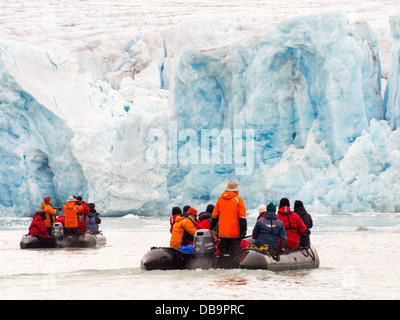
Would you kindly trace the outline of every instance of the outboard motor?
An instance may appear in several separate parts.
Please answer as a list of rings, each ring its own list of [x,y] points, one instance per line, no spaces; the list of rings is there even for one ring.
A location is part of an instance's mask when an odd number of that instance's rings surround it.
[[[190,269],[195,269],[199,268],[204,269],[215,268],[217,260],[216,253],[216,247],[215,249],[216,240],[214,234],[211,230],[205,229],[197,230],[194,236],[194,244],[193,257],[190,264]]]
[[[57,222],[53,225],[52,234],[53,238],[57,240],[62,240],[64,237],[64,231],[63,226],[61,222]]]

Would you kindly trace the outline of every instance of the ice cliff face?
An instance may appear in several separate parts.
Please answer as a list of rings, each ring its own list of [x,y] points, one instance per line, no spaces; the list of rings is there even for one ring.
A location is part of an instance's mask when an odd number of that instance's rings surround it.
[[[185,25],[185,31],[176,41],[159,31],[139,33],[118,44],[120,52],[111,45],[107,53],[85,48],[78,52],[55,45],[49,49],[8,40],[0,40],[0,143],[1,155],[0,210],[2,215],[28,215],[40,205],[44,196],[52,196],[53,204],[60,205],[71,195],[81,195],[107,214],[168,214],[172,205],[189,205],[201,207],[216,200],[228,180],[236,180],[243,187],[240,193],[249,209],[285,196],[293,200],[300,199],[314,212],[373,211],[400,211],[400,200],[395,196],[400,186],[400,146],[396,122],[400,111],[397,96],[398,85],[399,37],[398,19],[391,20],[394,42],[385,100],[381,96],[381,74],[377,38],[366,24],[348,25],[346,17],[339,15],[314,15],[285,20],[276,29],[254,33],[237,41],[229,40],[229,34],[200,29],[196,23]]]
[[[160,177],[153,178],[151,172],[152,168],[145,162],[144,153],[145,143],[146,113],[151,113],[153,117],[162,111],[162,97],[153,98],[156,102],[148,102],[145,110],[139,113],[131,112],[127,118],[129,110],[136,104],[129,105],[124,97],[104,81],[96,82],[78,72],[78,63],[70,53],[59,47],[50,50],[12,41],[3,40],[0,46],[0,68],[2,76],[0,80],[1,144],[1,186],[0,207],[3,214],[29,215],[39,207],[46,195],[52,197],[52,204],[61,206],[70,195],[81,195],[86,199],[96,203],[99,209],[109,214],[122,214],[136,209],[145,208],[148,203],[156,204],[160,197],[166,204],[168,195],[164,192],[161,197],[157,191]]]
[[[255,166],[253,174],[237,177],[246,188],[242,191],[254,207],[262,198],[272,202],[283,196],[307,198],[309,204],[322,200],[327,207],[331,205],[342,211],[352,202],[353,197],[327,200],[324,194],[337,193],[336,186],[347,185],[352,182],[342,180],[340,176],[331,177],[354,141],[364,132],[369,132],[371,119],[383,120],[383,106],[380,90],[380,65],[377,41],[367,25],[360,25],[350,28],[345,18],[338,15],[326,16],[311,16],[305,19],[292,19],[281,23],[277,29],[222,48],[186,50],[181,53],[171,94],[174,117],[180,123],[197,131],[206,128],[253,129],[255,133]],[[225,169],[212,172],[213,180],[221,183],[220,188],[233,172]],[[190,170],[191,181],[201,180],[201,185],[207,185],[211,194],[213,188],[197,170]],[[185,194],[184,199],[195,193],[197,186],[193,187],[185,179],[179,187]],[[321,171],[321,180],[314,175]],[[304,155],[305,146],[310,151]]]
[[[340,16],[314,16],[303,20],[294,19],[281,24],[278,29],[221,49],[186,51],[181,54],[175,78],[175,85],[171,97],[177,120],[192,128],[252,128],[256,130],[256,140],[260,140],[260,160],[264,162],[273,159],[279,158],[289,146],[304,147],[308,133],[313,125],[325,143],[334,163],[342,157],[350,145],[369,125],[371,118],[383,119],[382,99],[380,93],[380,75],[379,58],[376,41],[368,28],[364,25],[352,30],[346,25],[346,19]]]
[[[65,61],[55,52],[51,53],[40,48],[28,48],[23,44],[4,41],[1,45],[0,50],[0,68],[2,76],[0,82],[0,108],[1,164],[0,168],[1,176],[0,188],[2,193],[0,204],[4,212],[10,211],[20,213],[25,213],[31,209],[37,207],[37,203],[44,193],[55,199],[63,199],[70,193],[65,191],[65,184],[80,190],[86,195],[87,191],[87,183],[80,164],[73,154],[70,143],[74,133],[65,121],[74,114],[75,99],[80,100],[85,96],[88,101],[89,95],[78,89],[73,96],[63,92],[63,84],[67,81],[71,81],[71,85],[81,86],[73,80],[76,72],[69,61]]]
[[[391,16],[390,19],[390,23],[391,31],[394,41],[391,51],[391,55],[389,69],[390,71],[388,75],[388,82],[390,85],[386,87],[384,104],[385,106],[386,117],[392,129],[398,128],[400,123],[400,103],[398,95],[400,82],[399,79],[400,71],[399,67],[400,61],[400,17]]]

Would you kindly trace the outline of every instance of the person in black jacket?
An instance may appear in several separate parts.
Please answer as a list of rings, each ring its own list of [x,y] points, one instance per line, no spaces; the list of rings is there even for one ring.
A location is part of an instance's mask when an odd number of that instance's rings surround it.
[[[298,214],[298,215],[306,226],[307,230],[300,236],[300,242],[299,247],[309,247],[310,245],[310,236],[311,232],[310,230],[313,226],[313,221],[311,216],[306,210],[301,200],[296,200],[294,204],[294,209],[293,211]]]

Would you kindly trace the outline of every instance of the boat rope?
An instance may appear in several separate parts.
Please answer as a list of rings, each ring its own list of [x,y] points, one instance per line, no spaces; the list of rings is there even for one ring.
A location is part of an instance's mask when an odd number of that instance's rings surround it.
[[[267,244],[266,244],[261,247],[258,247],[254,244],[244,249],[252,249],[261,253],[265,255],[271,256],[274,260],[279,261],[280,261],[280,256],[279,251],[271,250],[268,246]]]
[[[315,261],[316,261],[315,253],[313,251],[310,247],[302,247],[298,249],[300,250],[299,251],[306,257],[310,256],[314,262]]]

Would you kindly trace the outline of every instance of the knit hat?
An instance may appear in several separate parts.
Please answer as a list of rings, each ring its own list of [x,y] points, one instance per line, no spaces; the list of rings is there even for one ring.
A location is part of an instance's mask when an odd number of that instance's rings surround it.
[[[290,207],[290,203],[288,199],[286,198],[282,198],[280,201],[279,208],[286,207]]]
[[[173,207],[172,210],[172,216],[176,215],[178,214],[179,216],[182,212],[182,211],[179,207]]]
[[[267,207],[267,212],[271,212],[275,213],[276,211],[276,207],[272,202],[268,204]]]
[[[189,214],[196,216],[197,214],[197,210],[193,208],[189,208],[187,212]]]
[[[186,213],[187,212],[189,208],[192,208],[188,205],[187,205],[183,207],[183,213]]]
[[[43,218],[44,220],[46,217],[46,212],[41,210],[38,210],[34,213],[37,215]]]
[[[236,191],[240,190],[241,187],[237,185],[235,181],[229,181],[227,187],[226,186],[225,191]]]
[[[209,204],[207,207],[206,212],[211,213],[212,213],[214,209],[214,205],[213,204]]]
[[[258,209],[258,213],[260,214],[264,212],[266,212],[266,206],[264,205],[260,205]]]
[[[45,198],[44,196],[44,202],[46,202],[46,203],[51,201],[50,197],[46,196]]]
[[[303,201],[297,200],[296,200],[294,204],[294,209],[302,207],[304,207],[303,203],[301,202]]]

